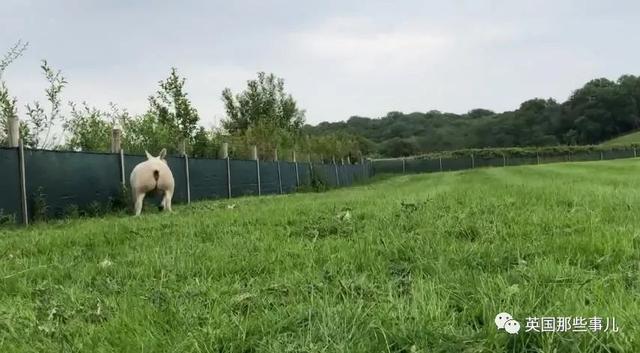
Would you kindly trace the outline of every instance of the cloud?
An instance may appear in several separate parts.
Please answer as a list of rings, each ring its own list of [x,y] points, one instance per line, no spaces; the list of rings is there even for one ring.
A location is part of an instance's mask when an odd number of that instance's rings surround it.
[[[394,28],[390,29],[378,28],[371,22],[361,18],[332,18],[317,28],[289,35],[290,45],[297,55],[311,58],[315,61],[323,61],[331,65],[337,65],[342,71],[357,75],[370,74],[396,68],[401,68],[407,65],[419,65],[424,66],[443,58],[451,44],[451,39],[444,34],[409,28]]]

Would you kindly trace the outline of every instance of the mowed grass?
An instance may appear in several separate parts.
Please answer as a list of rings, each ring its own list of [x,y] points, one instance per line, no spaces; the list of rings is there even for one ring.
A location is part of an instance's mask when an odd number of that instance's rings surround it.
[[[0,352],[636,352],[640,351],[640,162],[636,160],[613,161],[500,168],[386,178],[367,185],[327,192],[203,202],[181,207],[173,214],[145,214],[139,219],[123,216],[75,220],[0,231]],[[545,316],[615,317],[620,330],[616,333],[524,333],[525,318]],[[495,328],[494,317],[507,310],[523,325],[519,335],[509,335]]]
[[[616,137],[601,144],[607,146],[616,145],[623,145],[636,144],[640,143],[640,131],[635,131],[637,132],[634,132],[623,135]]]

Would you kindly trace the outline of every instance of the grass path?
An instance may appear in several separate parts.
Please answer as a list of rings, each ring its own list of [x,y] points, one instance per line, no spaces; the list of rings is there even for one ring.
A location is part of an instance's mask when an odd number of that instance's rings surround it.
[[[149,214],[137,219],[115,215],[97,219],[82,219],[36,225],[27,229],[0,229],[0,352],[640,352],[640,165],[637,160],[610,161],[501,168],[385,178],[371,184],[319,194],[301,194],[204,202],[177,208],[175,215]],[[499,312],[508,311],[524,325],[526,316],[616,317],[620,333],[522,333],[513,336],[497,331],[492,319]]]

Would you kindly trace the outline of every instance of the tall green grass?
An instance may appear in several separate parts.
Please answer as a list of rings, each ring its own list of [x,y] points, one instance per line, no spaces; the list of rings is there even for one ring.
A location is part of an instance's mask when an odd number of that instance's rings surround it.
[[[386,178],[372,184],[326,192],[205,202],[179,207],[174,214],[144,214],[139,218],[116,216],[39,224],[26,229],[0,230],[0,352],[640,352],[640,234],[640,168],[636,159],[615,161],[500,168]],[[523,333],[527,316],[590,316],[615,317],[621,329],[619,333]],[[511,336],[494,328],[495,314],[507,310],[522,323],[523,331]]]

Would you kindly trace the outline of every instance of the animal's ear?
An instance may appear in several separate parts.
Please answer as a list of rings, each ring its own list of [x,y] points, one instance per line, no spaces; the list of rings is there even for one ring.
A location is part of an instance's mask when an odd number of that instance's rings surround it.
[[[166,155],[167,152],[165,148],[164,148],[160,151],[159,158],[161,159],[165,159]]]
[[[153,156],[149,154],[149,152],[145,150],[145,153],[148,160],[149,158],[149,160],[153,158]]]

